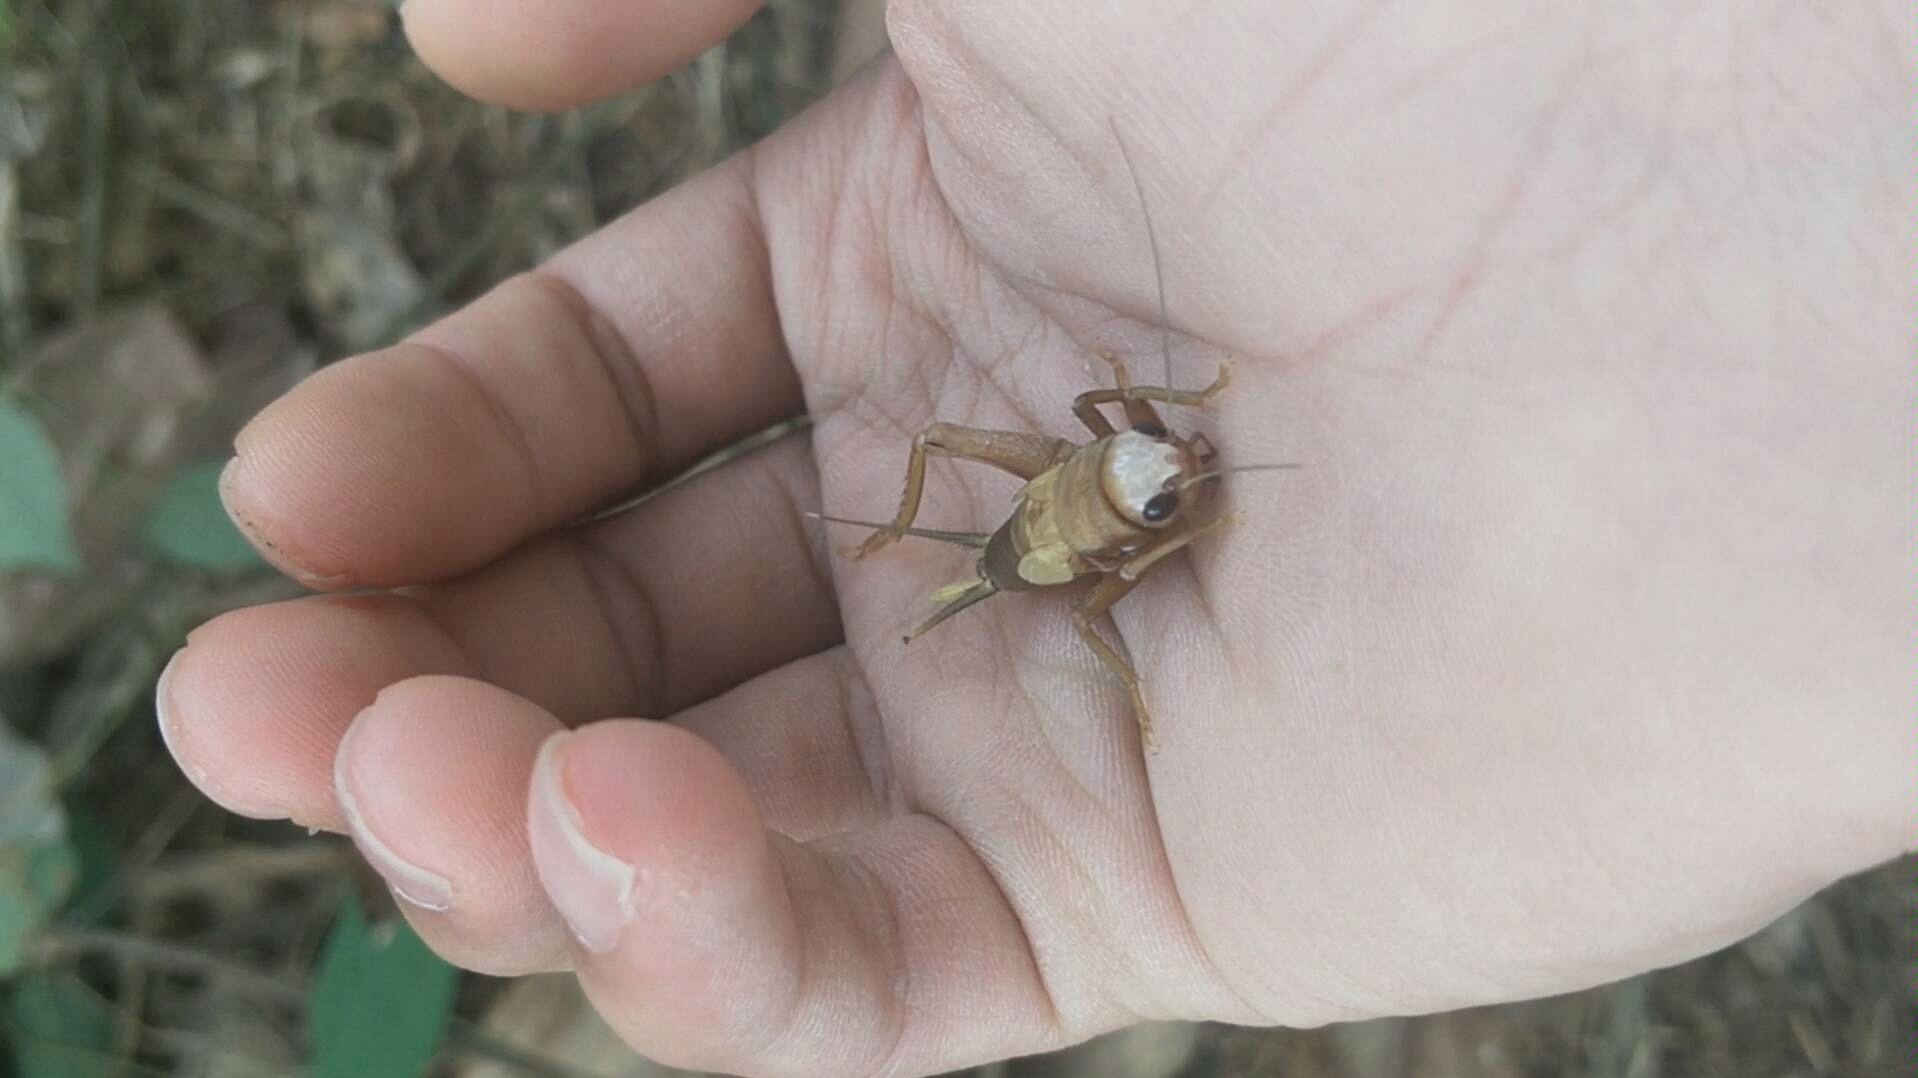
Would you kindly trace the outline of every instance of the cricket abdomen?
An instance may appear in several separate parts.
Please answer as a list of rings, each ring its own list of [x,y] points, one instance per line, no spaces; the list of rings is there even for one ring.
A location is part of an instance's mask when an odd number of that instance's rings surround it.
[[[1020,576],[1018,569],[1023,554],[1014,535],[1013,520],[1009,521],[992,534],[979,560],[977,568],[980,577],[1002,591],[1021,591],[1040,586]]]

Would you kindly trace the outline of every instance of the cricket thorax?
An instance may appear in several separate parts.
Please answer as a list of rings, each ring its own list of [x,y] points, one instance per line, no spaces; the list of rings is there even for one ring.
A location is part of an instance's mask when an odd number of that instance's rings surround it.
[[[981,564],[981,575],[1008,591],[1068,582],[1089,569],[1076,553],[1065,529],[1066,518],[1057,509],[1058,480],[1067,467],[1066,463],[1049,469],[1029,482],[1021,492],[1017,510],[990,542]]]

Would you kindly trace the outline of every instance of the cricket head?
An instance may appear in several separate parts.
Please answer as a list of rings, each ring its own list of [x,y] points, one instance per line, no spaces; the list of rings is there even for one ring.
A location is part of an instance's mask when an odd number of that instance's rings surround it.
[[[1157,426],[1143,426],[1110,436],[1100,470],[1101,490],[1106,500],[1119,515],[1135,526],[1155,531],[1168,529],[1198,512],[1211,500],[1219,473],[1207,471],[1214,455],[1202,436],[1182,437]]]
[[[1101,491],[1112,508],[1132,525],[1157,532],[1203,516],[1225,476],[1239,472],[1295,469],[1297,464],[1255,464],[1229,468],[1214,467],[1217,454],[1203,434],[1186,437],[1168,431],[1162,427],[1142,425],[1110,436],[1100,470]]]

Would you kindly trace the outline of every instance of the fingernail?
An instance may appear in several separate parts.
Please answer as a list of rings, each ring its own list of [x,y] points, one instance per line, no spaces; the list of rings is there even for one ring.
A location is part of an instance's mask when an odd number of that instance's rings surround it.
[[[235,489],[242,458],[236,455],[228,460],[222,468],[217,480],[217,491],[222,508],[232,524],[252,546],[273,564],[297,578],[299,574],[293,567],[284,564],[276,548],[263,541],[251,518],[236,507]]]
[[[188,779],[204,793],[235,814],[258,820],[278,820],[288,818],[288,811],[276,805],[252,802],[236,797],[231,791],[215,789],[206,770],[195,758],[187,746],[180,726],[181,714],[175,694],[177,675],[190,649],[190,645],[177,650],[163,669],[155,684],[154,695],[155,717],[164,745]]]
[[[278,546],[266,539],[251,518],[237,509],[234,489],[243,458],[237,455],[229,459],[219,475],[217,487],[222,508],[233,525],[268,562],[304,586],[316,591],[338,590],[352,583],[349,575],[316,573],[294,564]]]
[[[334,775],[336,794],[350,834],[364,857],[398,898],[424,910],[440,913],[452,908],[453,890],[450,881],[403,858],[368,825],[360,812],[350,773],[349,748],[362,724],[357,717],[343,738],[336,753]]]
[[[217,479],[216,488],[223,509],[236,528],[251,536],[252,532],[248,521],[235,511],[233,493],[240,461],[237,455],[230,458],[222,468]]]
[[[173,717],[175,713],[171,690],[174,674],[187,648],[183,647],[175,652],[163,669],[156,683],[154,704],[157,723],[164,745],[189,779],[197,785],[202,785],[205,777],[204,771],[181,754]]]
[[[548,739],[541,749],[535,765],[529,811],[529,836],[536,869],[551,900],[580,943],[591,952],[603,954],[612,951],[634,912],[635,869],[598,846],[587,837],[580,814],[567,795],[563,773],[570,733],[559,733]]]

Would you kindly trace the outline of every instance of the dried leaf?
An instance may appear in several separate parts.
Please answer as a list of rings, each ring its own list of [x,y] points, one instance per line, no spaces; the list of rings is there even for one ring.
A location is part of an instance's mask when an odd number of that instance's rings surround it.
[[[302,28],[307,41],[314,46],[331,49],[365,48],[380,43],[392,33],[394,14],[391,4],[389,3],[337,2],[301,5],[303,17]]]

